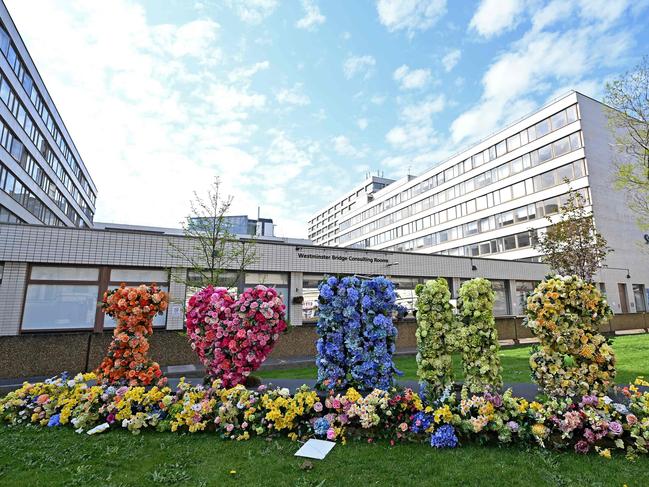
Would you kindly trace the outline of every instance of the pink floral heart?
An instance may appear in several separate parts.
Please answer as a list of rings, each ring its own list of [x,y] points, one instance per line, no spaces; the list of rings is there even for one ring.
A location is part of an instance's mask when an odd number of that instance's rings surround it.
[[[222,380],[223,386],[230,387],[244,382],[251,372],[258,369],[271,352],[280,333],[286,329],[285,314],[285,306],[275,289],[260,285],[246,290],[236,299],[224,288],[205,287],[189,299],[186,318],[188,339],[211,377]]]

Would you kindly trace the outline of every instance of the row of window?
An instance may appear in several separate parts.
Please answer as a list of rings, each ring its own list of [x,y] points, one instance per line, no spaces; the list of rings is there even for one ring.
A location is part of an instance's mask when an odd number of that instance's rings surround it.
[[[0,98],[12,113],[25,132],[32,141],[38,150],[48,162],[62,183],[68,190],[87,216],[92,219],[93,213],[85,199],[78,188],[74,183],[66,170],[54,153],[35,123],[29,115],[26,109],[17,96],[6,77],[0,75]]]
[[[399,204],[428,191],[465,173],[519,148],[524,145],[563,127],[577,120],[577,105],[573,105],[510,137],[432,176],[412,187],[378,204],[340,224],[340,229],[343,230]]]
[[[561,201],[554,197],[524,206],[489,217],[482,218],[466,224],[466,232],[462,225],[396,244],[383,250],[409,251],[437,245],[448,241],[470,236],[511,225],[521,221],[525,221],[549,215],[549,209],[558,207]],[[522,192],[516,198],[535,193],[563,183],[565,179],[573,180],[581,178],[584,174],[583,159],[538,175],[502,189],[487,194],[487,205],[493,198],[493,205],[499,205],[498,200],[503,196],[503,191],[507,194],[515,194],[514,188],[522,188]],[[426,217],[385,233],[390,235],[383,241],[388,241],[392,239],[430,227],[438,226],[432,222],[437,219]],[[377,238],[375,242],[372,238],[363,240],[363,245],[372,246],[380,244]],[[449,216],[449,210],[443,210],[439,213],[445,217]],[[395,236],[392,232],[401,228],[401,235]],[[584,189],[582,194],[588,202],[588,194]],[[456,211],[447,220],[452,221]]]
[[[70,203],[63,195],[57,187],[43,171],[39,165],[28,151],[23,144],[9,128],[8,126],[0,122],[0,143],[32,178],[76,226],[84,226],[85,222]]]
[[[537,165],[575,150],[581,147],[581,138],[578,131],[570,135],[515,159],[453,186],[447,189],[367,224],[339,237],[342,244],[352,239],[399,221],[448,201],[512,176]],[[519,182],[512,191],[513,198],[507,192],[505,187],[499,202],[505,202],[525,194],[525,190]],[[482,204],[485,196],[476,199],[478,211],[487,207],[486,201]],[[445,223],[446,219],[441,219],[433,224]],[[449,215],[448,220],[455,218],[455,214]],[[472,213],[471,208],[467,208],[468,212],[463,214]]]
[[[516,224],[526,222],[556,214],[561,206],[565,205],[568,198],[568,193],[560,196],[550,198],[494,215],[436,232],[432,234],[395,245],[391,249],[402,251],[412,251],[416,249],[442,244],[451,241],[484,233]],[[588,195],[586,190],[580,190],[584,198],[588,202]]]
[[[376,192],[387,186],[386,183],[373,182],[368,184],[354,193],[352,193],[308,222],[310,225],[315,225],[309,228],[309,232],[325,221],[331,221],[331,217],[327,220],[326,220],[328,215],[335,216],[342,214],[346,211],[351,211],[356,201],[362,194]],[[336,211],[340,209],[340,212]]]
[[[79,164],[69,147],[63,136],[52,115],[49,111],[32,78],[26,70],[24,63],[18,54],[15,46],[11,40],[4,26],[0,24],[0,50],[11,67],[40,116],[43,122],[59,147],[72,171],[77,178],[82,188],[90,199],[92,205],[94,206],[96,201],[96,196],[92,190],[88,181],[83,173]]]
[[[63,222],[35,195],[16,178],[7,167],[0,163],[0,188],[42,222],[48,225],[64,226]]]
[[[1,205],[0,206],[0,223],[24,223],[24,221],[9,210]],[[0,282],[1,280],[1,273],[0,271]]]

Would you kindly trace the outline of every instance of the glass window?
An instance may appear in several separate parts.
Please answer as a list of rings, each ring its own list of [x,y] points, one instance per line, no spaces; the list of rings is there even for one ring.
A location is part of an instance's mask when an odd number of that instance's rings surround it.
[[[27,291],[23,317],[22,330],[28,331],[41,330],[70,329],[94,329],[98,295],[98,285],[69,285],[29,284]]]
[[[521,146],[527,144],[529,141],[528,135],[528,131],[527,130],[523,130],[525,131],[520,132],[520,144]]]
[[[644,285],[640,284],[633,284],[632,286],[633,290],[636,312],[646,312],[645,289]]]
[[[581,138],[579,132],[577,132],[570,135],[570,142],[571,150],[575,150],[581,147]]]
[[[574,175],[575,179],[576,179],[585,175],[584,164],[584,160],[580,160],[573,163]]]
[[[576,105],[574,105],[566,109],[567,123],[571,123],[577,120],[577,109]]]
[[[512,211],[501,214],[500,219],[500,226],[505,226],[512,225],[514,222],[514,216]]]
[[[482,151],[481,153],[475,154],[473,157],[473,167],[477,167],[483,164],[483,158]]]
[[[158,283],[163,283],[168,282],[168,270],[134,269],[111,269],[110,280],[112,282],[137,282],[145,284]]]
[[[514,174],[521,172],[523,168],[522,158],[519,157],[511,162],[512,172]]]
[[[530,238],[529,233],[525,232],[517,235],[517,247],[520,248],[525,248],[530,246]]]
[[[508,138],[507,141],[507,147],[508,151],[511,151],[516,149],[520,147],[521,145],[520,136],[519,134],[515,134],[515,135]]]
[[[566,137],[556,141],[552,144],[554,153],[554,157],[558,157],[569,152],[570,148],[569,139]]]
[[[496,153],[497,157],[499,157],[503,155],[507,152],[506,141],[502,140],[504,141],[502,141],[496,145]]]
[[[478,233],[478,225],[477,221],[473,221],[466,224],[465,229],[466,227],[466,236],[473,235]]]
[[[512,198],[512,188],[510,187],[506,187],[502,189],[501,189],[499,193],[500,195],[500,199],[501,203],[503,203],[511,200]]]
[[[535,288],[536,284],[534,281],[516,281],[516,303],[518,308],[517,313],[521,315],[525,312],[527,305],[527,299],[533,292]]]
[[[558,212],[559,207],[556,198],[552,198],[554,199],[549,199],[544,202],[544,212],[545,216],[547,216]]]
[[[567,123],[565,111],[561,111],[551,117],[552,130],[556,130],[566,125]]]
[[[535,127],[533,126],[527,129],[527,139],[531,142],[535,140],[536,140]]]
[[[516,248],[516,237],[515,235],[511,235],[503,238],[503,242],[504,250],[506,251],[508,250],[512,250]]]
[[[573,170],[572,165],[568,164],[570,165],[563,166],[555,170],[557,174],[557,181],[562,182],[564,182],[564,178],[569,180],[573,179]]]
[[[523,222],[528,220],[528,207],[526,206],[524,207],[518,208],[514,211],[514,215],[516,223]]]
[[[538,123],[537,123],[535,127],[536,131],[536,138],[539,138],[547,134],[551,131],[550,123],[550,119],[545,119]]]
[[[31,272],[31,280],[49,280],[72,281],[97,281],[99,274],[99,268],[81,267],[69,267],[47,266],[33,266]]]
[[[493,313],[494,311],[494,316],[501,316],[509,314],[508,298],[507,294],[506,285],[505,281],[501,280],[492,280],[491,284],[495,295]]]
[[[508,164],[504,164],[498,167],[498,179],[501,180],[509,176],[510,174],[510,165]]]
[[[479,211],[487,208],[487,205],[486,196],[481,196],[477,198],[476,197],[476,202],[477,210]]]
[[[490,253],[490,243],[488,242],[484,242],[486,243],[481,243],[479,246],[480,255],[485,255]]]
[[[538,149],[538,158],[541,163],[549,160],[552,159],[552,150],[550,145],[548,145]]]
[[[512,188],[513,192],[513,198],[519,198],[525,196],[525,184],[524,182],[520,182],[515,184],[514,184]]]

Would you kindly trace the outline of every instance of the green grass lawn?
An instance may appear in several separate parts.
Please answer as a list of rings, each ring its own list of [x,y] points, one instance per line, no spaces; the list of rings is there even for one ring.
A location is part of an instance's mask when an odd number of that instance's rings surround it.
[[[613,345],[617,358],[617,372],[616,383],[621,384],[629,383],[639,376],[649,377],[649,334],[631,335],[615,337],[613,341]],[[529,363],[530,347],[526,346],[505,348],[500,351],[503,369],[503,378],[505,382],[531,382]],[[278,370],[265,370],[254,373],[265,378],[282,378],[315,379],[317,375],[315,366],[298,368]],[[395,359],[396,367],[405,373],[403,378],[407,380],[416,380],[416,362],[414,356],[402,356]],[[462,376],[461,363],[458,355],[453,357],[454,371],[457,380],[461,380]]]
[[[299,445],[285,439],[271,440],[254,439],[246,442],[224,441],[209,433],[192,434],[146,433],[136,436],[124,431],[113,431],[96,436],[78,435],[69,428],[59,429],[9,428],[0,426],[0,486],[120,486],[163,485],[198,486],[345,486],[350,485],[405,486],[432,485],[455,486],[523,485],[544,486],[568,485],[607,486],[649,486],[649,459],[642,458],[630,463],[622,456],[607,460],[595,455],[579,456],[571,452],[559,453],[537,449],[503,448],[468,445],[452,450],[436,450],[426,445],[406,444],[391,447],[386,443],[337,445],[324,461],[311,461],[312,469],[302,469],[304,460],[293,456]]]

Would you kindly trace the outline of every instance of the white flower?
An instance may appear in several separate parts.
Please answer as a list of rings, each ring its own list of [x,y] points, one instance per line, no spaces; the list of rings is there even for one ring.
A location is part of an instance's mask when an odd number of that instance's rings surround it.
[[[96,426],[88,431],[87,432],[88,435],[92,435],[98,433],[100,433],[104,431],[110,427],[109,423],[104,423],[97,426]]]

